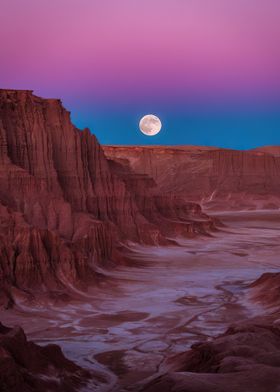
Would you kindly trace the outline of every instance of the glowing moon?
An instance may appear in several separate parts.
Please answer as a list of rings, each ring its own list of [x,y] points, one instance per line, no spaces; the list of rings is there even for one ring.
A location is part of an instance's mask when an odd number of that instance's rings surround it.
[[[140,131],[144,134],[148,136],[153,136],[159,133],[162,127],[162,124],[160,120],[157,116],[150,114],[149,115],[145,115],[140,121],[139,125]]]

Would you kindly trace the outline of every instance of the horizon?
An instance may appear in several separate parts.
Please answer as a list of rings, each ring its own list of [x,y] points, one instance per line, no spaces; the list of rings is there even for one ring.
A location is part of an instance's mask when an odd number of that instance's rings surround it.
[[[113,147],[144,147],[149,148],[163,147],[167,148],[193,147],[203,148],[218,149],[232,150],[241,151],[253,151],[259,148],[271,148],[280,146],[280,142],[277,144],[262,144],[255,146],[247,148],[243,148],[225,147],[220,145],[206,144],[160,144],[153,143],[147,144],[149,143],[139,144],[124,144],[102,143],[97,135],[90,127],[86,125],[81,127],[79,124],[76,124],[72,117],[72,111],[68,109],[64,103],[62,98],[52,96],[44,97],[37,93],[33,89],[23,88],[20,89],[7,87],[7,88],[0,87],[0,91],[15,91],[28,92],[37,97],[49,100],[56,100],[60,101],[62,105],[70,114],[70,118],[74,126],[81,131],[88,128],[92,134],[96,136],[99,142],[102,146]],[[152,138],[143,136],[145,139],[149,140]],[[140,133],[139,129],[138,131],[139,135]],[[153,137],[154,140],[157,137]]]

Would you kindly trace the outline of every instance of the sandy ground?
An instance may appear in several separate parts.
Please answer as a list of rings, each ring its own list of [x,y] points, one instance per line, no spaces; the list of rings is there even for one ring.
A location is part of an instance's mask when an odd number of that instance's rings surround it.
[[[67,356],[83,366],[92,369],[99,378],[89,386],[84,391],[123,391],[133,389],[138,383],[160,371],[166,358],[174,354],[185,350],[195,342],[206,340],[224,331],[229,324],[264,312],[264,308],[249,301],[247,285],[266,271],[279,271],[280,263],[279,255],[280,251],[279,231],[280,211],[254,211],[246,212],[215,213],[227,226],[213,236],[181,241],[181,247],[148,247],[132,246],[131,251],[135,260],[135,267],[121,267],[109,272],[103,284],[84,296],[84,301],[72,302],[64,306],[43,305],[32,308],[23,305],[14,310],[2,312],[1,321],[8,325],[19,324],[24,328],[29,338],[41,344],[56,343],[60,345]]]

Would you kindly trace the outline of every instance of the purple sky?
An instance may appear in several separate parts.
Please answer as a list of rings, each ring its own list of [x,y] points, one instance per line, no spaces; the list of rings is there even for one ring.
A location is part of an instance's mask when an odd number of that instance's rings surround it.
[[[183,129],[191,131],[187,119],[193,112],[206,114],[214,105],[216,111],[240,113],[245,107],[248,112],[258,112],[260,107],[265,109],[280,106],[280,0],[82,0],[1,0],[0,25],[1,48],[0,79],[2,87],[34,89],[38,95],[62,98],[66,106],[73,111],[73,118],[78,125],[90,125],[103,142],[115,142],[114,134],[118,131],[122,143],[134,141],[120,132],[121,127],[129,127],[138,122],[138,117],[147,112],[154,112],[166,118],[167,123],[172,125],[172,117],[181,131],[172,131],[178,143],[185,143],[187,139],[179,139]],[[205,143],[210,137],[198,138],[197,144]],[[205,126],[205,132],[211,132],[215,125],[211,123],[209,127]],[[146,141],[138,135],[134,143]],[[168,144],[173,139],[166,132]],[[262,144],[269,144],[273,139],[264,140]],[[277,123],[273,135],[280,131]],[[156,140],[165,144],[164,139]],[[275,108],[273,123],[275,127]],[[219,144],[215,135],[215,144]]]

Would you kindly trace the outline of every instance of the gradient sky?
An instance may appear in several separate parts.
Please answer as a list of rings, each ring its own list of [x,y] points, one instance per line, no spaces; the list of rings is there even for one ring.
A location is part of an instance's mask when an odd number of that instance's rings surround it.
[[[97,136],[101,143],[112,144],[189,144],[212,145],[236,148],[249,148],[262,145],[280,144],[280,0],[40,0],[0,0],[0,38],[1,42],[0,87],[6,88],[33,89],[36,94],[45,97],[59,97],[71,112],[74,123],[81,128],[88,126]],[[163,131],[153,138],[142,135],[138,130],[138,122],[143,114],[153,113],[159,116],[163,123]]]

